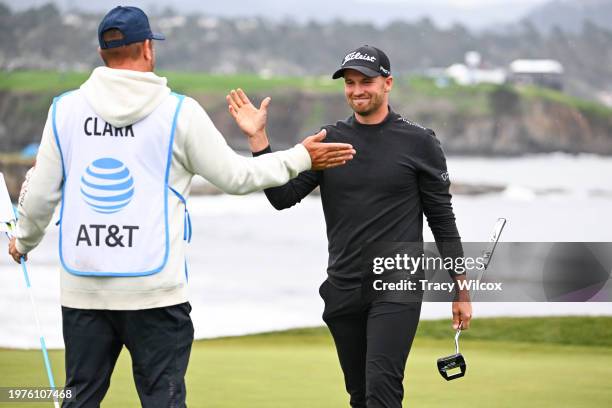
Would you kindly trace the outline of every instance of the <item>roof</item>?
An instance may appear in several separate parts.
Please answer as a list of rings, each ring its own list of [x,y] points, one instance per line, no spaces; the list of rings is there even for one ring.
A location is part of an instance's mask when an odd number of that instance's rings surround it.
[[[510,65],[510,71],[515,74],[519,73],[534,73],[545,74],[549,73],[556,74],[563,74],[564,69],[561,63],[555,60],[547,59],[520,59],[513,61]]]

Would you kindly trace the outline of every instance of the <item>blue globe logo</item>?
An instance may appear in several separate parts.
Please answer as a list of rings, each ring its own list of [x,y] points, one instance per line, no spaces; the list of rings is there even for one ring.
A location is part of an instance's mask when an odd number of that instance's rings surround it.
[[[121,210],[129,204],[134,194],[134,182],[129,170],[121,161],[111,158],[101,158],[91,163],[87,168],[81,179],[81,194],[86,203],[96,212],[104,214],[110,214],[115,213]]]

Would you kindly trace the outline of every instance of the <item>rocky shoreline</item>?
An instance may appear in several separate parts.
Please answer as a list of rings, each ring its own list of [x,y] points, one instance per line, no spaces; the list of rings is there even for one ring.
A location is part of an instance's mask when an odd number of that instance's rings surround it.
[[[512,156],[555,152],[612,155],[612,114],[606,108],[537,96],[518,90],[502,88],[486,91],[466,88],[438,96],[417,91],[404,84],[391,97],[392,108],[406,118],[434,130],[447,155],[486,156]],[[294,145],[323,126],[349,116],[350,112],[342,94],[301,90],[275,89],[268,92],[252,93],[252,99],[257,102],[266,96],[272,96],[273,101],[269,111],[268,131],[274,149],[284,149]],[[0,152],[17,152],[28,144],[39,142],[53,94],[10,91],[0,91]],[[216,126],[234,149],[248,149],[246,140],[228,113],[224,95],[212,93],[197,93],[192,96],[201,103]]]
[[[0,171],[4,176],[4,177],[9,193],[14,203],[18,198],[19,194],[26,172],[33,166],[34,161],[30,159],[23,159],[12,156],[8,156],[4,157],[0,156]]]

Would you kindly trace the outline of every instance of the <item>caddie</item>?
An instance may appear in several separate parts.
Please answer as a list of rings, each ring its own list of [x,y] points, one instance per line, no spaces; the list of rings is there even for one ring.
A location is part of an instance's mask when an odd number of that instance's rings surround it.
[[[146,14],[137,7],[115,7],[103,19],[98,28],[99,53],[106,66],[96,68],[79,89],[64,93],[53,100],[44,129],[36,164],[19,203],[16,236],[9,244],[9,253],[17,262],[39,244],[57,206],[61,202],[59,252],[61,264],[61,296],[66,375],[65,387],[75,387],[77,401],[64,403],[64,407],[98,407],[107,391],[113,369],[122,348],[126,346],[131,354],[134,378],[141,404],[146,407],[184,407],[186,395],[184,380],[193,339],[193,328],[187,294],[187,274],[184,245],[192,236],[186,204],[192,177],[199,174],[227,193],[242,194],[284,184],[304,170],[318,170],[337,166],[351,159],[355,152],[350,145],[342,143],[322,143],[324,131],[309,137],[291,149],[255,158],[243,158],[229,147],[204,110],[195,100],[171,91],[165,79],[154,74],[155,59],[154,40],[164,40],[163,35],[152,32]],[[237,119],[247,128],[265,122],[267,98],[257,112],[242,112]]]

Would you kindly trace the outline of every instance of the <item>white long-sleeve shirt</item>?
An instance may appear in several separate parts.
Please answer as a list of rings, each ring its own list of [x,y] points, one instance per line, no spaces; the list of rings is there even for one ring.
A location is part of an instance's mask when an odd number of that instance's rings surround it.
[[[246,158],[235,153],[227,144],[202,107],[192,98],[186,97],[177,122],[168,184],[187,199],[193,175],[199,174],[225,192],[233,194],[243,194],[283,184],[311,166],[309,154],[300,143],[291,149],[255,158]],[[172,197],[169,201],[169,219],[170,251],[167,264],[162,271],[154,275],[139,277],[87,277],[73,275],[61,268],[61,304],[68,307],[87,309],[134,310],[168,306],[188,301],[184,271],[185,245],[183,238],[184,209],[179,200]],[[151,72],[141,72],[100,67],[94,70],[88,80],[81,86],[81,90],[97,115],[115,127],[123,127],[134,123],[150,114],[170,93],[166,79]],[[60,152],[53,133],[51,109],[44,128],[36,163],[18,207],[19,215],[16,246],[21,253],[28,253],[37,246],[42,239],[56,207],[61,199],[63,174]]]

